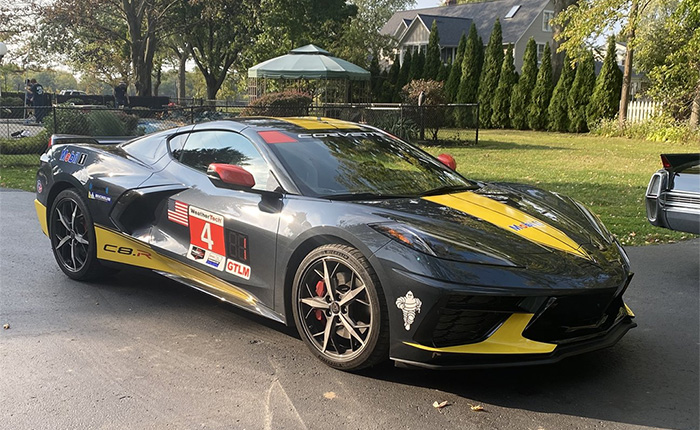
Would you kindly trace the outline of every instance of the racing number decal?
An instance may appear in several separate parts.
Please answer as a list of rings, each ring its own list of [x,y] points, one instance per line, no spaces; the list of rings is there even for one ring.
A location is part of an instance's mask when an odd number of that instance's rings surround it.
[[[228,236],[228,248],[226,270],[229,273],[247,280],[250,279],[251,269],[248,265],[244,264],[248,262],[248,239],[246,235],[231,230],[227,230]]]
[[[190,206],[189,211],[190,239],[190,243],[194,245],[220,255],[225,255],[224,228],[223,216]]]

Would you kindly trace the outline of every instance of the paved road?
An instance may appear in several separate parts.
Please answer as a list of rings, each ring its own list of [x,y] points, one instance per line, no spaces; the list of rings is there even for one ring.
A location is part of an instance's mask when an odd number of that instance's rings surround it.
[[[33,214],[32,193],[0,190],[0,324],[10,323],[10,330],[0,330],[0,429],[119,429],[123,428],[290,429],[579,429],[698,428],[698,331],[700,241],[629,249],[636,276],[626,296],[639,325],[614,347],[549,366],[485,371],[437,372],[397,369],[389,365],[357,375],[330,370],[311,357],[304,344],[289,329],[264,321],[166,279],[144,272],[123,272],[110,281],[89,284],[70,281],[58,269]],[[433,402],[447,400],[453,404],[440,411],[432,407]],[[471,405],[482,405],[486,412],[471,411]]]

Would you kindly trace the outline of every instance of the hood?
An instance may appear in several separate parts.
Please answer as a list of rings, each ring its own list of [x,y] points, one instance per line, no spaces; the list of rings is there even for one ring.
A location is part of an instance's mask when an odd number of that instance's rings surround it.
[[[438,236],[446,243],[457,244],[473,253],[475,262],[490,264],[499,260],[523,267],[542,266],[549,256],[574,261],[583,265],[603,265],[613,261],[619,264],[621,257],[612,237],[597,219],[570,198],[528,186],[515,184],[482,184],[478,190],[411,199],[391,199],[378,202],[363,202],[380,210],[376,214],[407,225],[428,234]]]

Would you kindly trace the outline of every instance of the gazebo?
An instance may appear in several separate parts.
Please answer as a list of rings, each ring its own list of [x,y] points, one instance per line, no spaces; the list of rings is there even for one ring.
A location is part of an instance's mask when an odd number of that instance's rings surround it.
[[[370,72],[350,62],[331,56],[329,52],[312,44],[291,50],[288,54],[265,61],[252,67],[248,71],[248,93],[251,101],[267,92],[273,92],[294,89],[306,92],[312,95],[315,104],[344,103],[360,103],[369,102],[371,76]]]

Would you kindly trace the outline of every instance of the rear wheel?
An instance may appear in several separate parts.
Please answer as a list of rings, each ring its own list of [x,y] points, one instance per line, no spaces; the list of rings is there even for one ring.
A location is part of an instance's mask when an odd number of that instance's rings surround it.
[[[99,276],[101,267],[96,256],[96,242],[93,222],[87,208],[84,198],[74,189],[67,189],[58,194],[51,207],[49,218],[49,232],[53,254],[61,270],[69,277],[78,280],[89,280]]]
[[[388,347],[389,341],[388,318],[384,296],[376,274],[366,259],[356,248],[338,244],[330,244],[314,249],[301,263],[295,277],[292,291],[294,319],[300,335],[314,355],[330,366],[342,370],[357,370],[374,365],[388,358]]]

